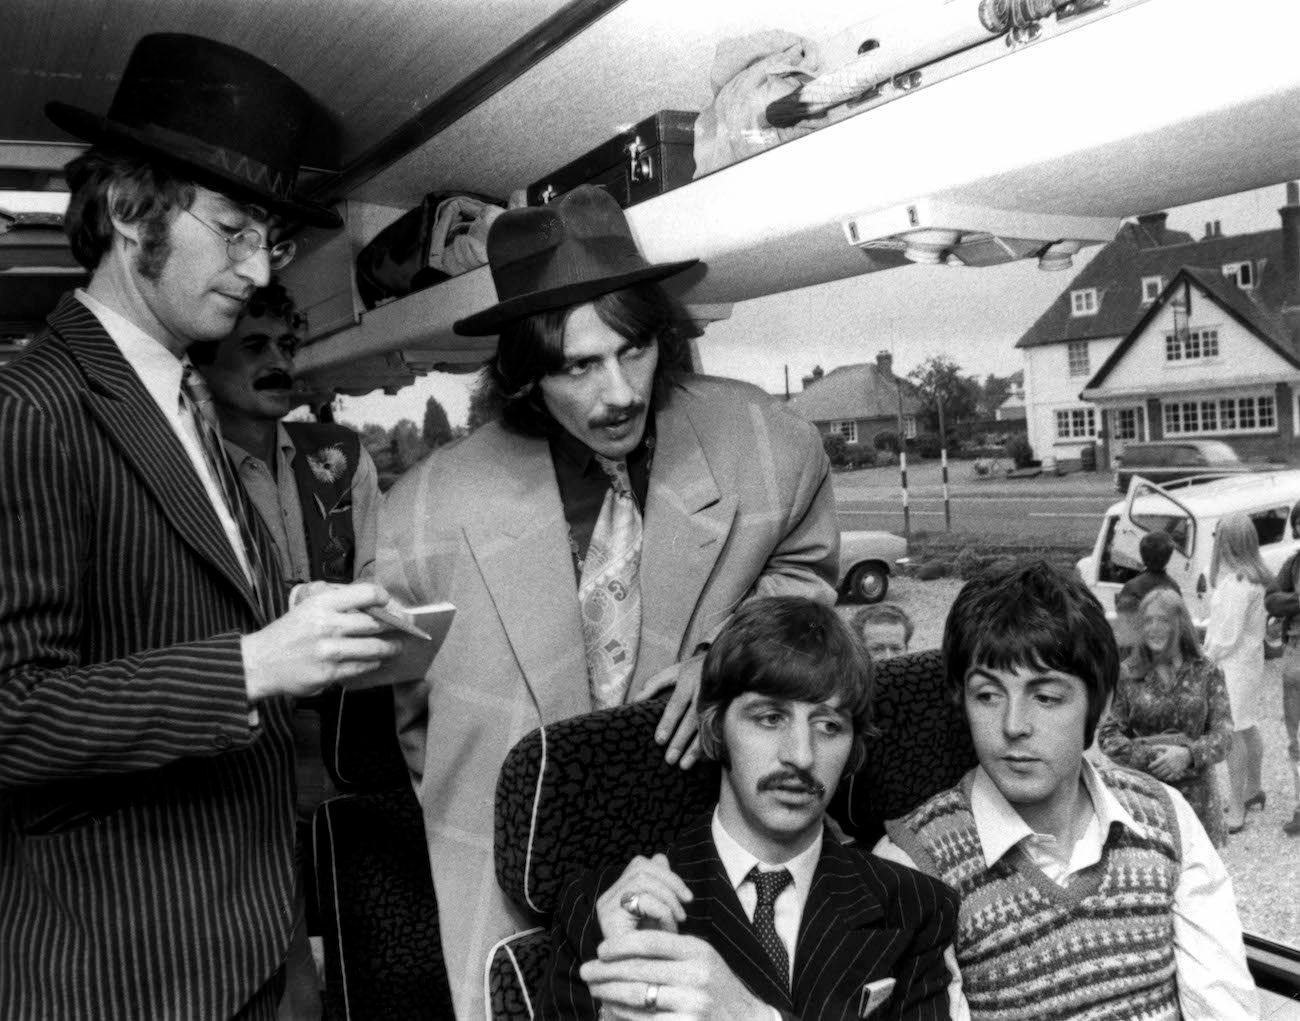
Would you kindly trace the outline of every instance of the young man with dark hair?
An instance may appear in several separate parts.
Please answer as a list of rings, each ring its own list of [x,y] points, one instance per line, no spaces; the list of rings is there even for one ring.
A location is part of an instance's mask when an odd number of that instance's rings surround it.
[[[796,596],[754,599],[737,611],[706,655],[699,695],[700,740],[705,755],[723,765],[715,812],[687,828],[666,852],[586,876],[566,890],[551,933],[554,951],[539,1013],[543,1018],[596,1018],[599,1007],[620,1012],[664,1011],[676,1017],[726,1019],[865,1017],[943,1020],[949,1017],[946,954],[958,899],[940,883],[839,843],[825,825],[826,805],[841,779],[860,765],[870,733],[872,664],[850,629],[831,608]]]
[[[494,881],[491,855],[494,781],[511,745],[537,726],[674,687],[657,734],[669,762],[691,765],[701,652],[739,604],[754,595],[795,594],[833,602],[838,535],[828,462],[815,429],[753,386],[689,373],[687,317],[659,282],[694,265],[694,260],[651,265],[638,251],[625,215],[607,191],[583,185],[547,206],[509,210],[493,221],[486,246],[499,303],[456,324],[460,333],[501,335],[485,382],[503,405],[503,418],[436,452],[396,483],[381,513],[378,578],[407,603],[453,602],[459,612],[424,682],[397,691],[400,734],[421,796],[433,874],[440,899],[467,907],[440,915],[442,937],[457,1013],[481,1015],[485,961],[496,941],[536,923],[511,904]]]
[[[184,356],[191,343],[227,336],[255,289],[293,256],[293,242],[275,239],[281,218],[338,226],[334,212],[295,198],[294,185],[312,102],[287,76],[241,50],[197,36],[146,35],[131,56],[106,116],[51,102],[48,116],[93,147],[66,168],[72,194],[66,224],[75,254],[92,273],[88,286],[62,298],[40,337],[0,375],[0,811],[0,918],[0,1016],[98,1019],[275,1017],[295,910],[291,700],[372,668],[399,648],[363,610],[386,599],[374,584],[311,593],[288,613],[274,552],[223,453],[215,417]]]
[[[995,565],[963,586],[949,614],[943,641],[947,687],[965,708],[979,763],[961,782],[890,825],[876,853],[918,867],[962,892],[956,944],[963,989],[974,1021],[1038,1021],[1055,1018],[1182,1018],[1192,1021],[1241,1021],[1258,1016],[1257,997],[1246,966],[1231,880],[1193,811],[1179,793],[1147,775],[1116,767],[1093,765],[1084,755],[1119,676],[1117,648],[1101,606],[1077,576],[1032,559]]]
[[[851,623],[856,632],[860,635],[873,662],[879,662],[902,655],[909,651],[910,642],[914,631],[914,622],[903,608],[894,603],[880,603],[862,607],[852,615]]]

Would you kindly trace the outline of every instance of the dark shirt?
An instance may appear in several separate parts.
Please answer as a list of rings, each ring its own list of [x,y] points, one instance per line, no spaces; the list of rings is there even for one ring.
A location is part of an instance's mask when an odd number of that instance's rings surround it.
[[[610,486],[610,478],[600,466],[590,448],[565,431],[559,430],[548,438],[562,505],[568,526],[576,576],[580,577],[582,560],[585,556],[602,505]],[[644,516],[654,443],[653,422],[651,417],[642,441],[626,459],[633,493]]]
[[[1167,588],[1177,593],[1181,592],[1176,582],[1164,570],[1147,570],[1126,582],[1116,597],[1116,610],[1122,611],[1129,606],[1135,611],[1147,594],[1158,588]]]

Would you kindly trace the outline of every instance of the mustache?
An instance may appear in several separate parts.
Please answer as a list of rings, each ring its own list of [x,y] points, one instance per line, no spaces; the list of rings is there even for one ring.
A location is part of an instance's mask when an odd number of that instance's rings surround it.
[[[280,389],[292,389],[293,381],[289,374],[280,370],[275,370],[254,381],[253,390]]]
[[[759,792],[796,786],[801,787],[819,799],[826,795],[826,786],[809,771],[799,767],[791,767],[764,776],[758,781],[757,788]]]
[[[616,412],[591,419],[588,424],[590,428],[598,428],[617,425],[636,416],[646,409],[647,401],[640,399],[636,399],[625,407]]]

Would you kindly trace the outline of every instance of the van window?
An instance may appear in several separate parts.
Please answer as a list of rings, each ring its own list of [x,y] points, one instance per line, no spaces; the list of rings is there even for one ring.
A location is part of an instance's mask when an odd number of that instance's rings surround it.
[[[1289,508],[1285,504],[1250,514],[1251,521],[1255,526],[1258,536],[1259,543],[1261,547],[1277,543],[1285,539],[1287,530],[1286,526],[1289,518]]]

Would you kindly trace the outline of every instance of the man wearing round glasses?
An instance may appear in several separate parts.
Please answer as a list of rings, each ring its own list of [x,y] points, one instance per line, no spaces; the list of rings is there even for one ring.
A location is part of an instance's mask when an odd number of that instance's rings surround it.
[[[353,584],[309,592],[289,612],[274,548],[224,454],[209,394],[184,357],[191,344],[229,335],[255,290],[292,257],[292,244],[275,239],[280,220],[338,227],[336,213],[294,196],[300,153],[311,118],[311,99],[290,78],[242,50],[195,36],[148,35],[136,45],[106,116],[54,102],[46,110],[56,124],[93,146],[65,168],[72,195],[65,225],[75,256],[92,273],[86,287],[64,296],[24,355],[0,372],[0,798],[0,918],[0,1018],[274,1018],[280,1001],[295,906],[292,701],[376,666],[400,648],[364,610],[387,601],[378,585]]]

